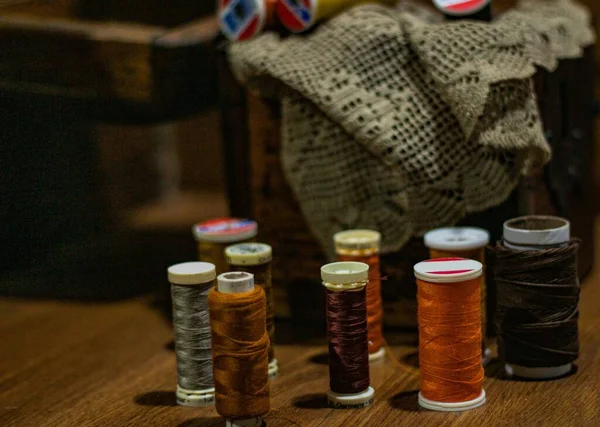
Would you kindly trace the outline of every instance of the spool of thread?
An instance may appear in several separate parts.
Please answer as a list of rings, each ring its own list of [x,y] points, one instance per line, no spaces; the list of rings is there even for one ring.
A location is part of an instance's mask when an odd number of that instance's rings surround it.
[[[231,272],[222,274],[217,278],[218,286],[209,292],[209,301],[212,331],[214,375],[217,413],[226,418],[227,427],[258,427],[263,425],[262,417],[269,412],[270,406],[268,368],[268,355],[269,339],[266,330],[266,306],[263,288],[254,285],[253,275],[245,272]]]
[[[315,25],[318,21],[331,18],[344,11],[360,4],[371,3],[395,4],[398,0],[279,0],[276,8],[277,16],[282,25],[291,32],[298,33],[305,31]]]
[[[369,360],[371,362],[383,359],[385,355],[384,339],[382,329],[382,305],[379,250],[380,252],[381,233],[371,230],[350,230],[334,234],[334,244],[339,261],[350,261],[366,263],[369,267],[368,280],[366,290]]]
[[[462,411],[477,408],[486,402],[486,394],[482,387],[484,375],[481,350],[480,278],[482,274],[482,264],[477,261],[460,258],[442,258],[422,262],[414,265],[414,273],[417,280],[417,299],[418,305],[420,382],[421,388],[418,399],[419,405],[425,408],[438,411]]]
[[[225,255],[232,271],[244,271],[253,274],[255,284],[264,289],[266,300],[266,327],[269,337],[270,342],[269,351],[269,378],[272,379],[278,376],[278,363],[274,352],[275,342],[274,306],[272,290],[272,274],[271,270],[272,258],[272,250],[271,246],[261,243],[244,243],[230,246],[226,248]]]
[[[248,40],[262,32],[263,30],[274,26],[276,21],[275,14],[276,5],[278,0],[219,0],[218,5],[218,17],[222,33],[230,40],[235,41],[241,41]]]
[[[566,219],[546,216],[529,216],[512,219],[504,223],[503,240],[496,248],[495,274],[498,290],[498,305],[496,317],[499,353],[504,360],[507,374],[530,379],[550,379],[562,376],[572,371],[572,362],[577,359],[579,348],[577,331],[579,291],[577,268],[577,242],[572,242],[570,236],[570,224]]]
[[[198,243],[199,260],[211,263],[215,265],[217,275],[229,271],[228,265],[225,256],[224,251],[227,246],[237,243],[249,242],[253,240],[257,234],[258,227],[256,222],[248,219],[228,218],[218,218],[195,224],[192,228],[193,235]]]
[[[214,264],[202,262],[190,262],[175,265],[168,268],[168,279],[171,284],[174,334],[175,338],[175,350],[177,362],[178,384],[176,394],[178,404],[188,406],[203,406],[212,405],[215,400],[215,392],[213,378],[211,331],[208,309],[208,293],[213,288],[216,276]]]
[[[490,22],[492,18],[491,0],[433,0],[434,5],[445,15],[448,20],[462,20],[466,19]]]
[[[484,271],[481,277],[481,287],[480,291],[482,324],[483,362],[485,366],[491,360],[492,352],[488,346],[486,330],[487,318],[486,301],[485,262],[485,247],[489,244],[490,238],[490,233],[483,229],[474,227],[450,227],[432,230],[425,234],[424,239],[424,245],[429,248],[430,259],[454,257],[470,259],[480,262],[483,266]]]
[[[333,407],[342,408],[360,408],[368,406],[373,402],[374,390],[370,385],[366,303],[366,288],[368,281],[368,264],[356,262],[338,262],[322,266],[321,271],[322,284],[325,288],[326,300],[327,333],[329,345],[330,390],[327,394],[328,401]]]

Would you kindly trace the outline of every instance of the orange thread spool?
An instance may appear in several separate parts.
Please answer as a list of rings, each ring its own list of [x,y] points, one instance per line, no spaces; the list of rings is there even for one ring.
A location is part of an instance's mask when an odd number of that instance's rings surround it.
[[[475,408],[484,404],[486,400],[485,393],[482,387],[484,375],[482,363],[481,342],[480,281],[483,265],[477,261],[460,258],[441,258],[418,263],[414,268],[418,288],[417,297],[418,306],[420,383],[419,404],[424,408],[441,411],[461,411]]]
[[[266,310],[265,295],[262,288],[254,286],[253,275],[245,272],[231,272],[218,276],[218,289],[213,288],[209,294],[209,303],[211,322],[216,408],[219,414],[226,418],[230,426],[245,425],[262,425],[261,417],[269,412],[270,406],[268,370],[268,354],[269,340],[266,328]]]
[[[481,303],[482,329],[482,341],[484,365],[491,359],[491,349],[488,349],[486,323],[487,325],[487,312],[486,305],[487,289],[485,279],[485,247],[489,244],[490,238],[489,232],[483,229],[474,227],[448,227],[430,231],[424,235],[424,240],[425,246],[429,248],[430,258],[432,259],[450,257],[456,257],[470,259],[480,262],[483,266],[483,271],[481,279],[481,287],[480,291]]]
[[[369,282],[366,289],[369,360],[374,361],[382,359],[385,355],[384,339],[382,329],[382,321],[383,317],[381,291],[380,264],[379,256],[381,237],[379,232],[371,230],[350,230],[334,234],[334,242],[339,261],[350,261],[366,263],[369,267]]]

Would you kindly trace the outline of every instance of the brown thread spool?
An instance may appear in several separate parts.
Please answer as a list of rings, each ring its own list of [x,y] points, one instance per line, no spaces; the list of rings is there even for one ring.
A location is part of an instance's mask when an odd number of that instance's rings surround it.
[[[383,359],[385,354],[384,340],[382,330],[382,320],[383,316],[382,309],[381,286],[379,254],[380,249],[381,235],[379,232],[371,230],[349,230],[334,234],[334,242],[339,261],[348,261],[363,262],[369,266],[369,281],[366,292],[367,298],[367,309],[369,352],[369,361],[375,361]]]
[[[470,259],[480,262],[483,266],[483,273],[481,277],[481,287],[480,291],[481,299],[482,333],[483,361],[485,366],[491,359],[492,353],[487,340],[487,333],[486,329],[487,321],[486,299],[487,293],[487,288],[485,280],[485,247],[489,244],[490,238],[490,233],[483,229],[474,227],[448,227],[432,230],[425,234],[424,239],[425,246],[429,248],[431,259],[441,258],[456,257]]]
[[[208,262],[215,265],[217,275],[229,271],[228,265],[225,256],[224,251],[227,246],[237,243],[249,242],[253,240],[257,234],[258,227],[256,222],[248,219],[226,218],[218,218],[195,224],[192,228],[193,235],[198,243],[198,252],[200,261]]]
[[[269,378],[272,379],[278,377],[278,363],[274,352],[275,342],[274,306],[272,290],[272,273],[271,269],[272,261],[272,250],[271,246],[261,243],[243,243],[230,246],[225,249],[225,256],[230,266],[232,271],[244,271],[253,274],[255,285],[262,287],[265,292],[267,312],[266,319],[266,325],[270,340],[269,353]]]
[[[333,407],[344,408],[360,408],[370,405],[373,401],[374,389],[370,386],[366,318],[365,288],[368,282],[368,265],[356,262],[338,262],[325,265],[321,269],[322,284],[326,289],[329,350],[330,388],[327,394],[328,401]],[[344,306],[344,296],[359,300],[360,308],[348,311],[360,311],[356,318],[350,319],[349,315],[339,312],[343,310],[330,306],[330,299],[337,297]],[[335,327],[342,329],[337,319],[335,326],[330,322],[337,317],[350,322],[353,326],[346,325],[346,331],[334,331]]]
[[[486,403],[486,394],[482,387],[484,375],[480,347],[481,337],[480,288],[480,277],[482,273],[482,264],[476,261],[459,258],[440,258],[421,262],[413,266],[418,288],[419,344],[419,357],[421,390],[418,397],[419,405],[425,408],[438,411],[462,411],[476,408]]]

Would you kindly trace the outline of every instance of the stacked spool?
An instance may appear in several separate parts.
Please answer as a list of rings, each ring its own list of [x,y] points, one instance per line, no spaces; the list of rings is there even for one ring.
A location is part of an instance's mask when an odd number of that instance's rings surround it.
[[[578,243],[571,240],[569,222],[563,218],[542,216],[532,216],[512,219],[503,224],[503,240],[496,248],[496,277],[498,300],[496,319],[499,353],[504,362],[507,375],[532,379],[551,379],[563,376],[571,372],[579,351],[578,334],[578,314],[579,286],[577,270],[577,257]]]
[[[278,363],[275,357],[275,337],[274,306],[272,288],[272,273],[271,269],[272,259],[272,250],[271,246],[261,243],[244,243],[230,246],[226,248],[225,255],[232,271],[244,271],[253,274],[254,278],[255,284],[263,288],[266,298],[267,315],[266,316],[266,326],[270,341],[269,352],[269,378],[272,379],[278,376]]]
[[[482,363],[481,344],[480,279],[482,272],[482,264],[476,261],[460,258],[442,258],[422,262],[414,265],[414,273],[417,280],[417,290],[419,337],[420,392],[418,399],[419,405],[427,409],[439,411],[461,411],[473,409],[483,405],[486,401],[486,396],[483,386],[484,373]]]
[[[177,362],[178,384],[176,394],[178,404],[188,406],[201,406],[212,405],[215,400],[215,391],[213,383],[211,329],[208,308],[208,293],[214,286],[216,275],[214,264],[202,262],[190,262],[171,266],[168,270],[168,277],[171,287],[173,310],[173,322],[175,341],[175,350]]]
[[[487,364],[491,358],[492,354],[491,350],[488,345],[486,328],[487,322],[487,311],[486,304],[487,288],[485,280],[485,248],[489,244],[490,238],[489,232],[483,229],[474,227],[450,227],[432,230],[424,235],[424,244],[429,250],[431,259],[454,257],[470,259],[480,262],[484,268],[483,274],[481,276],[481,286],[480,290],[482,325],[482,343],[484,364]]]
[[[248,242],[252,241],[256,237],[258,230],[257,222],[248,219],[228,218],[218,218],[193,225],[192,229],[193,235],[198,243],[198,248],[199,260],[215,264],[217,275],[229,271],[224,251],[227,246],[237,243]]]
[[[213,341],[213,354],[216,406],[217,412],[225,418],[227,427],[258,427],[264,425],[262,417],[269,412],[270,406],[268,368],[268,355],[269,339],[266,330],[266,308],[264,292],[261,287],[255,287],[253,275],[245,272],[231,272],[222,274],[217,278],[218,286],[212,289],[209,295],[209,301]]]
[[[379,256],[381,240],[381,233],[371,230],[351,230],[335,233],[334,238],[335,248],[339,261],[346,261],[363,262],[369,266],[368,281],[366,293],[367,307],[369,358],[371,362],[383,359],[385,355],[384,339],[382,329],[382,321],[383,317],[381,291],[380,264]]]
[[[325,265],[321,269],[321,275],[325,289],[326,300],[327,333],[329,345],[330,390],[327,394],[328,401],[331,406],[338,408],[360,408],[368,406],[373,402],[374,390],[370,385],[366,303],[366,290],[369,266],[363,263],[355,262],[340,262]]]

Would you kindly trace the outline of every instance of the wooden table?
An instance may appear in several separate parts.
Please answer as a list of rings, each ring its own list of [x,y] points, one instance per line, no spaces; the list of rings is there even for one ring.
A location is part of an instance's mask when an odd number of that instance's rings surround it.
[[[0,308],[0,426],[78,426],[174,426],[183,427],[224,425],[214,408],[200,409],[176,406],[174,393],[176,376],[171,329],[166,317],[144,300],[98,305],[51,302],[37,302],[1,299]],[[281,375],[272,384],[272,410],[267,418],[268,426],[321,426],[325,427],[346,426],[460,425],[501,426],[600,426],[600,308],[600,275],[597,267],[584,284],[581,301],[581,354],[576,375],[549,382],[511,381],[502,376],[501,364],[495,360],[487,370],[485,386],[489,401],[484,407],[469,412],[445,414],[418,409],[417,398],[419,373],[415,365],[417,358],[413,335],[390,334],[387,339],[395,356],[371,367],[371,377],[376,393],[374,406],[359,410],[333,410],[326,407],[324,394],[329,387],[325,345],[312,343],[280,344],[277,349]],[[596,267],[600,265],[600,252],[596,256]]]

